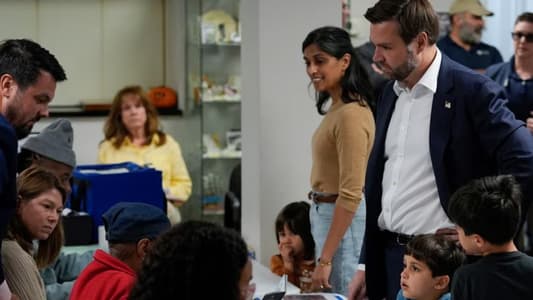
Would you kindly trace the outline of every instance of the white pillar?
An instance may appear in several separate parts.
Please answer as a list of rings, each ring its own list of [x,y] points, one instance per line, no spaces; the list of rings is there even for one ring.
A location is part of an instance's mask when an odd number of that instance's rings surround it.
[[[262,263],[267,265],[271,255],[278,253],[274,230],[274,221],[280,209],[289,202],[298,201],[306,201],[306,195],[309,190],[309,180],[311,165],[311,152],[310,145],[311,137],[321,118],[316,111],[314,104],[314,90],[308,87],[309,80],[306,74],[301,47],[302,41],[311,30],[318,27],[328,25],[341,26],[341,0],[267,0],[242,0],[241,5],[242,39],[242,122],[243,144],[242,183],[242,232],[248,243],[253,247]]]

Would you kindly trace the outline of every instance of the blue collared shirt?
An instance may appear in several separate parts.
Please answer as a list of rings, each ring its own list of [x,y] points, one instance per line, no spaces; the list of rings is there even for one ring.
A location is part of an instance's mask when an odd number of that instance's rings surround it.
[[[409,299],[404,297],[403,294],[402,290],[400,290],[397,295],[397,296],[396,300],[411,300]],[[451,295],[449,292],[444,294],[438,299],[441,300],[449,300],[451,299]]]
[[[447,56],[453,60],[461,64],[474,70],[485,69],[492,65],[503,61],[502,56],[496,48],[482,42],[472,46],[470,50],[466,50],[457,44],[447,35],[446,35],[437,42],[437,47]]]
[[[511,111],[515,114],[516,118],[525,122],[526,122],[527,118],[531,117],[530,112],[533,111],[533,78],[525,79],[526,80],[520,78],[515,69],[515,59],[513,55],[510,61],[492,66],[486,70],[485,75],[497,82],[504,87],[509,101],[507,105]]]

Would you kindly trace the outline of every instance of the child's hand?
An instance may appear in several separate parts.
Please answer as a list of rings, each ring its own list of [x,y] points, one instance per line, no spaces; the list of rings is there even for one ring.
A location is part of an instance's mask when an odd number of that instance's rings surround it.
[[[287,244],[280,244],[279,246],[279,250],[282,257],[284,261],[291,262],[293,262],[293,248]]]
[[[283,260],[285,270],[292,272],[294,268],[294,264],[293,248],[287,244],[280,244],[279,246],[279,250]]]

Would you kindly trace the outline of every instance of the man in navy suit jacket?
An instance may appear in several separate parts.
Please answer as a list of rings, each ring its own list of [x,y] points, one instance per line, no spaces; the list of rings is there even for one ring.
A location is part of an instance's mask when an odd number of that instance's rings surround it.
[[[435,44],[438,34],[438,18],[428,0],[380,0],[374,7],[369,8],[365,16],[371,23],[370,40],[376,47],[373,60],[386,76],[395,80],[386,86],[377,104],[375,143],[368,163],[365,191],[367,210],[365,241],[361,253],[361,268],[354,276],[350,289],[350,298],[358,299],[366,295],[371,299],[395,299],[400,287],[400,276],[405,245],[413,235],[427,233],[445,234],[452,239],[458,238],[455,228],[447,216],[447,205],[451,194],[472,179],[495,174],[513,174],[525,189],[524,206],[529,205],[529,191],[527,187],[533,176],[533,139],[521,120],[517,121],[506,105],[505,93],[496,83],[454,62],[439,51]]]

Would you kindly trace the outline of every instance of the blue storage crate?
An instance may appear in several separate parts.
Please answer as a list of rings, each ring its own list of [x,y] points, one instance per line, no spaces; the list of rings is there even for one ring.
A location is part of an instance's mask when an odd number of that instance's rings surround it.
[[[66,206],[74,210],[87,212],[91,217],[93,221],[93,229],[92,236],[93,242],[97,242],[97,230],[98,226],[103,225],[102,214],[115,204],[119,202],[141,202],[153,205],[160,208],[166,212],[166,200],[162,185],[162,176],[161,172],[153,168],[140,166],[130,162],[114,164],[82,165],[76,167],[73,173],[73,181],[72,194]]]

